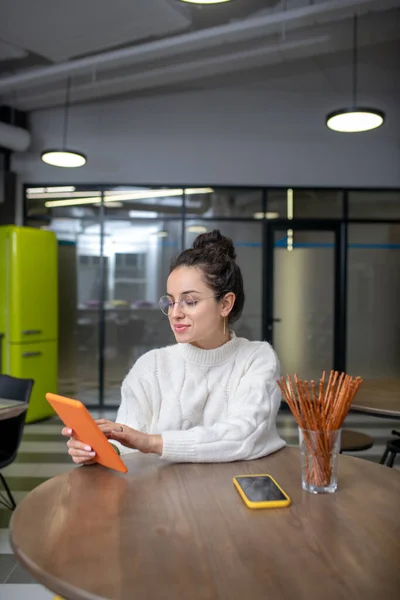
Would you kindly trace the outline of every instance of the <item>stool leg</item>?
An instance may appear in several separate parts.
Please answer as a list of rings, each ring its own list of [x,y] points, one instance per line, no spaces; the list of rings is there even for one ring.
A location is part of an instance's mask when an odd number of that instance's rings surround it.
[[[392,452],[388,462],[387,466],[391,468],[393,467],[395,458],[396,457],[396,453],[394,452]]]
[[[380,461],[381,466],[382,465],[386,463],[385,462],[389,453],[389,451],[390,450],[386,449]]]
[[[4,505],[11,510],[13,510],[16,508],[16,504],[15,500],[3,475],[0,472],[0,480],[2,483],[7,494],[7,498],[3,496],[3,495],[0,491],[0,504]]]

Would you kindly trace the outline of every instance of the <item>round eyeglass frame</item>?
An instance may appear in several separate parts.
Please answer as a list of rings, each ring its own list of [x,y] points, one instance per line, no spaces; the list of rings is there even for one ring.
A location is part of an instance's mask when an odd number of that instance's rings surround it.
[[[166,316],[170,316],[172,314],[175,304],[179,306],[181,311],[185,314],[189,314],[196,309],[198,303],[204,300],[211,298],[217,298],[213,295],[196,300],[189,294],[184,294],[180,299],[176,301],[172,301],[170,297],[166,295],[162,296],[159,301],[159,305],[160,309]],[[189,301],[193,303],[193,307],[185,307],[185,302]],[[168,303],[164,310],[163,303],[163,299],[167,299]]]

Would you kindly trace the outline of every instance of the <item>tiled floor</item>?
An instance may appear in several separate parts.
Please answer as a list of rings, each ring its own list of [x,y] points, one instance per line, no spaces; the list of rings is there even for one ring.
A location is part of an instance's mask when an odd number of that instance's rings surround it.
[[[65,440],[60,433],[61,425],[55,418],[48,421],[26,426],[18,457],[14,464],[3,470],[17,503],[32,489],[49,478],[73,468],[66,451]],[[0,507],[0,600],[50,600],[55,596],[36,583],[30,575],[18,564],[11,551],[8,528],[11,512]],[[386,419],[353,414],[346,419],[346,427],[367,433],[375,439],[375,445],[369,450],[358,454],[359,457],[378,462],[384,450],[386,440],[391,437],[391,429],[400,430],[400,421],[393,421]],[[294,445],[298,443],[296,423],[290,413],[282,412],[278,417],[278,427],[281,435],[289,444]],[[107,418],[115,419],[115,413],[106,413]],[[400,470],[400,457],[395,467]]]

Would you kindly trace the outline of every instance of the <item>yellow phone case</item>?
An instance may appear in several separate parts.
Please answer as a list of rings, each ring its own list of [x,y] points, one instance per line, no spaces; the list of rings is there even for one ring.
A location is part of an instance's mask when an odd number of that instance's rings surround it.
[[[268,474],[245,474],[241,475],[238,475],[233,478],[233,483],[236,488],[247,506],[252,509],[277,508],[281,508],[289,506],[291,502],[290,498],[284,490],[283,490],[272,476]],[[286,498],[285,500],[281,500],[265,501],[256,502],[249,500],[244,491],[237,480],[237,477],[269,477]]]

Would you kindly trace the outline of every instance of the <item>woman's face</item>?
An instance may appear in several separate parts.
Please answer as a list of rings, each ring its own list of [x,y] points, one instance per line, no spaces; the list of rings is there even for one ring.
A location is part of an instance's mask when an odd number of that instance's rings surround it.
[[[234,293],[227,293],[222,300],[216,301],[215,293],[206,283],[201,269],[194,267],[179,267],[169,274],[167,282],[167,295],[173,304],[168,317],[177,342],[184,343],[190,343],[202,348],[215,348],[222,344],[230,338],[227,328],[224,335],[223,319],[227,317],[233,306],[235,298]],[[189,301],[191,296],[194,302]]]

